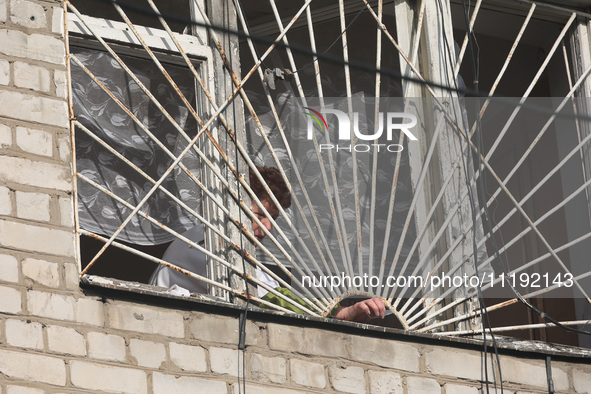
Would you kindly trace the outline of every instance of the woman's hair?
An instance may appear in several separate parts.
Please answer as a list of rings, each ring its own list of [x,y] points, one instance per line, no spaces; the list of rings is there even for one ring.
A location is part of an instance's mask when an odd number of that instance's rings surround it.
[[[283,209],[287,209],[291,204],[291,194],[278,169],[271,167],[256,166],[257,169],[273,194]],[[250,169],[249,176],[250,186],[255,194],[265,206],[269,212],[274,218],[278,216],[279,212],[278,209],[254,172]]]

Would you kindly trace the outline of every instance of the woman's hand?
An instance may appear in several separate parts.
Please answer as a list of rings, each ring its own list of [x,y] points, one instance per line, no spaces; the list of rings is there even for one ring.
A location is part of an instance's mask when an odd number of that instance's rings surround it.
[[[361,301],[353,305],[346,307],[338,307],[335,317],[338,319],[349,321],[365,323],[375,318],[379,318],[383,319],[385,315],[385,306],[383,301],[379,298],[374,298]]]

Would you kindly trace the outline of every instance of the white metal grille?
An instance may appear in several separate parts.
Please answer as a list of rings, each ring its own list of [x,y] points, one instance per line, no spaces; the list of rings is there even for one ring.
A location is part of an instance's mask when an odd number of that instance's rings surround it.
[[[476,79],[466,68],[470,52],[461,2],[434,1],[354,2],[306,2],[280,8],[273,2],[234,3],[238,24],[230,17],[221,31],[200,2],[191,3],[201,46],[212,46],[198,71],[182,37],[172,32],[162,17],[158,43],[151,36],[155,30],[136,27],[119,5],[114,6],[138,51],[160,71],[197,126],[188,133],[116,53],[107,29],[96,29],[92,19],[76,11],[76,2],[67,2],[70,32],[90,34],[124,71],[175,130],[183,144],[175,153],[161,143],[144,121],[127,109],[131,121],[171,159],[158,178],[149,175],[77,119],[74,125],[151,183],[150,189],[135,204],[124,200],[110,189],[77,170],[78,183],[83,182],[107,194],[128,210],[117,230],[106,235],[79,230],[106,243],[81,273],[85,275],[110,244],[162,265],[173,265],[116,239],[126,225],[138,216],[209,256],[209,277],[181,270],[226,294],[245,298],[244,288],[229,284],[227,271],[243,277],[241,259],[231,260],[229,250],[239,252],[248,267],[258,267],[307,303],[306,307],[266,284],[249,268],[248,281],[311,315],[326,316],[340,300],[352,295],[382,297],[403,328],[449,335],[482,333],[479,317],[527,300],[547,299],[566,290],[554,278],[572,283],[565,298],[574,306],[569,318],[557,318],[565,327],[588,325],[591,273],[582,260],[589,249],[588,156],[588,118],[556,115],[563,110],[582,112],[585,94],[591,63],[576,55],[578,46],[575,25],[588,23],[587,15],[568,11],[533,1],[512,9],[512,15],[500,16],[498,3],[479,0],[469,10],[469,26],[477,33],[495,31],[484,21],[510,19],[511,27],[494,38],[508,45],[481,57],[495,59],[495,64],[480,64],[487,95],[520,89],[509,85],[527,83],[514,102],[481,98],[477,122],[469,107],[474,101],[461,95],[460,74]],[[321,145],[334,139],[327,127],[310,141],[294,137],[297,122],[308,119],[301,108],[316,108],[322,114],[338,101],[333,97],[360,98],[373,104],[367,116],[373,126],[387,97],[400,97],[401,112],[417,115],[419,142],[409,141],[404,132],[392,143],[405,149],[385,157],[374,144],[370,152],[322,152]],[[484,294],[514,279],[552,272],[551,280],[539,287],[525,286],[522,298],[508,291],[479,308],[476,290],[428,288],[429,279],[444,273],[457,276],[489,275],[481,289]],[[291,190],[294,205],[287,212],[279,206],[279,219],[275,221],[252,192],[240,160],[264,182],[255,165],[264,164],[278,168]],[[155,192],[164,193],[196,224],[203,223],[209,234],[207,248],[195,243],[144,210]],[[302,287],[294,276],[339,275],[343,272],[352,276],[375,275],[382,284],[388,276],[421,276],[425,286],[337,286],[330,288]],[[162,50],[173,52],[194,78],[199,105],[188,100],[162,63]],[[178,193],[163,187],[163,181],[181,173],[189,177],[203,197],[198,206],[189,206]],[[251,234],[250,220],[264,227],[243,196],[248,195],[274,225],[263,244]],[[499,323],[491,330],[500,332],[551,327],[553,322],[515,317],[516,324]],[[127,108],[71,50],[69,65],[85,72],[122,110]],[[537,56],[527,70],[514,67],[517,57],[532,54],[537,47]],[[542,124],[535,132],[521,133],[525,115]],[[224,95],[214,89],[215,74],[233,85]],[[167,10],[147,0],[145,12],[167,16]],[[355,100],[341,100],[342,111],[350,115],[358,109]],[[236,132],[242,121],[234,105],[244,105],[247,132]],[[190,170],[186,154],[191,154],[208,175]],[[251,296],[260,305],[288,312],[285,307]],[[530,100],[530,96],[561,96],[559,100],[544,102]],[[531,301],[552,316],[550,301]],[[239,36],[242,70],[235,69]],[[302,141],[307,142],[306,161],[312,168],[303,166]],[[573,230],[572,212],[584,207],[579,217]],[[547,157],[541,170],[531,168],[542,157]],[[214,69],[212,59],[220,59],[225,69]],[[280,275],[269,269],[263,260],[279,267]],[[549,152],[547,138],[554,138],[555,147]],[[240,212],[229,207],[228,200],[240,205]],[[244,236],[234,236],[229,229],[239,229]],[[578,172],[570,179],[566,174],[574,168]],[[460,37],[456,53],[453,36]],[[493,119],[499,127],[486,129]],[[507,143],[522,138],[510,149]],[[339,44],[325,49],[326,42]]]

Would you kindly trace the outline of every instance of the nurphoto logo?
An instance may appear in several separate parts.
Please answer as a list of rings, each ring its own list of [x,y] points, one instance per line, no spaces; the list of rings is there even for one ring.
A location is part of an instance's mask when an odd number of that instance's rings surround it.
[[[395,112],[378,113],[377,120],[377,131],[375,125],[373,130],[370,134],[368,124],[360,124],[360,117],[358,112],[351,112],[352,120],[346,112],[332,108],[326,108],[319,111],[308,107],[304,107],[308,112],[303,112],[310,117],[307,123],[307,139],[312,140],[314,135],[315,123],[321,132],[328,132],[331,139],[337,139],[331,143],[324,143],[319,145],[321,151],[325,150],[365,152],[375,149],[379,152],[400,152],[404,149],[400,143],[390,143],[402,133],[411,141],[417,141],[417,136],[410,130],[417,125],[417,117],[411,113]],[[336,116],[337,133],[331,133],[325,116]],[[354,134],[355,141],[373,141],[373,143],[355,143],[347,145],[341,143],[351,141]],[[384,133],[388,143],[377,143]]]

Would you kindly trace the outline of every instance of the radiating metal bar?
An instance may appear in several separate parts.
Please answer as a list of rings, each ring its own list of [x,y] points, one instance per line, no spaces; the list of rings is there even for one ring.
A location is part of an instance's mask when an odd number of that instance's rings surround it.
[[[310,213],[316,226],[317,232],[321,239],[335,270],[334,275],[338,272],[335,261],[314,210],[305,184],[304,183],[288,142],[285,136],[284,129],[278,115],[277,110],[267,86],[264,81],[264,76],[259,67],[259,75],[266,95],[285,146],[286,152],[292,164],[292,168],[297,178],[304,195],[306,202],[310,208]],[[330,268],[319,245],[315,235],[304,212],[297,196],[291,189],[291,185],[289,185],[295,202],[306,227],[328,273],[332,273]],[[249,34],[248,27],[243,14],[240,4],[235,2],[239,19],[242,23],[243,29],[247,35]],[[271,144],[263,130],[261,130],[261,134],[274,157],[277,165],[281,169],[281,164],[275,153]],[[286,36],[284,36],[284,41],[287,47],[288,58],[292,69],[297,70],[293,56],[289,47],[289,43]],[[275,4],[271,2],[279,28],[283,30],[283,26]],[[257,54],[251,39],[247,37],[247,41],[253,57],[256,61]],[[293,74],[302,97],[304,96],[298,72]]]
[[[244,103],[252,114],[262,134],[265,133],[248,97],[244,92],[241,84],[236,75],[232,70],[227,59],[220,42],[214,31],[211,30],[212,38],[217,44],[217,48],[220,55],[224,61],[225,67],[232,77],[233,82],[239,90]],[[238,149],[253,172],[259,179],[263,185],[267,190],[267,192],[289,225],[293,228],[293,225],[283,209],[278,202],[247,153],[237,139],[233,136],[231,136]],[[298,234],[297,230],[293,230],[296,237],[313,263],[317,263],[310,253],[306,245]],[[276,227],[278,231],[290,246],[297,258],[301,259],[301,257],[291,244],[280,228]],[[259,206],[274,226],[275,224],[274,219],[270,216],[265,207],[261,204]],[[207,16],[198,3],[196,5],[201,13],[204,20],[211,25]],[[278,39],[282,38],[287,28],[285,28]],[[261,202],[254,196],[252,196],[258,205]],[[289,181],[283,172],[282,177],[289,183]],[[302,261],[302,265],[308,270],[308,266]],[[255,63],[259,64],[262,62],[262,58]],[[251,74],[257,69],[253,68]],[[324,288],[319,290],[325,292]],[[302,12],[301,8],[298,15]],[[249,189],[248,185],[244,186]],[[269,53],[270,49],[265,53]],[[261,228],[265,231],[265,227]],[[280,249],[282,247],[277,244]]]
[[[145,259],[159,264],[182,273],[193,278],[217,287],[241,297],[248,298],[246,293],[229,287],[223,284],[194,273],[138,250],[115,241],[110,244],[116,247],[141,257]],[[262,287],[291,304],[311,315],[318,316],[317,314],[300,304],[278,292],[274,289],[250,275],[246,274],[246,279]],[[251,300],[264,304],[272,308],[284,311],[290,313],[295,313],[278,305],[270,303],[255,296],[250,295]],[[108,242],[107,238],[101,236],[84,230],[80,230],[81,234],[94,238],[103,242]],[[221,264],[234,271],[239,275],[243,275],[241,271],[235,266],[227,262],[220,262]]]
[[[532,4],[528,13],[521,27],[511,48],[499,73],[488,94],[488,96],[483,105],[480,111],[479,116],[479,120],[474,122],[473,126],[471,130],[471,135],[475,132],[479,121],[483,118],[485,112],[491,100],[491,98],[494,94],[511,61],[515,52],[528,25],[536,8],[536,3]]]
[[[469,22],[469,28],[465,35],[459,54],[457,55],[457,59],[456,64],[454,68],[454,76],[457,78],[465,53],[469,40],[469,34],[473,31],[473,27],[477,16],[479,12],[482,0],[477,0],[473,11],[472,16]]]
[[[377,144],[374,144],[373,155],[370,209],[370,223],[368,267],[373,266],[374,256],[375,222],[375,209],[377,189],[378,150]],[[362,246],[358,191],[357,190],[355,195],[358,243],[359,276],[363,276]],[[375,102],[374,127],[377,127],[379,120],[379,108],[381,94],[380,90],[381,86],[381,74],[377,72],[375,76]],[[381,67],[382,33],[380,29],[376,29],[377,36],[376,39],[376,69],[379,70]],[[383,1],[379,0],[378,5],[378,15],[379,23],[382,23],[383,17]],[[356,158],[353,159],[354,167],[354,182],[357,183],[357,173]],[[368,268],[369,276],[373,275],[372,269]],[[402,156],[399,152],[398,156]]]
[[[560,43],[568,31],[568,30],[576,18],[576,14],[573,13],[557,38],[550,50],[544,61],[538,70],[531,83],[522,97],[519,102],[519,104],[515,109],[492,145],[485,157],[488,161],[493,154],[517,115],[521,111],[521,106],[526,100],[531,92],[537,84],[539,79],[549,63]]]
[[[386,222],[386,227],[378,276],[380,284],[383,282],[387,253],[389,246],[390,232],[391,232],[395,203],[399,172],[400,172],[402,155],[399,153],[396,158],[392,182],[392,186],[390,194],[390,200]],[[416,63],[424,18],[426,2],[425,0],[421,0],[419,8],[419,12],[416,32],[411,47],[411,56],[410,61],[412,64]],[[404,93],[405,103],[404,113],[408,111],[408,107],[410,103],[408,99],[408,95],[410,90],[410,84],[406,84]],[[402,146],[405,137],[405,133],[400,133],[399,138],[398,145]],[[375,291],[383,296],[385,293],[385,289],[376,289]],[[373,264],[369,265],[371,269]],[[410,75],[410,71],[406,74]]]
[[[317,307],[305,296],[300,293],[289,284],[239,246],[235,244],[232,240],[222,233],[215,229],[213,225],[205,220],[201,220],[203,224],[214,231],[221,238],[236,249],[240,254],[244,254],[251,262],[273,278],[281,285],[292,290],[296,296],[302,298],[319,311],[322,310]],[[139,211],[138,214],[150,221],[154,225],[168,232],[176,238],[187,243],[191,248],[195,248],[201,251],[207,250],[189,239],[166,226],[143,211]],[[77,173],[77,177],[83,180],[90,185],[114,199],[119,203],[130,209],[134,209],[134,206],[112,192],[105,187],[100,185],[81,174]],[[226,266],[227,262],[217,256],[214,260]],[[256,238],[246,230],[245,233],[249,239],[255,242]],[[307,292],[310,297],[315,298],[305,287],[301,286],[302,289]],[[237,222],[237,220],[231,218],[230,222]],[[208,256],[216,256],[209,251]],[[276,259],[276,263],[280,266],[282,265]]]

